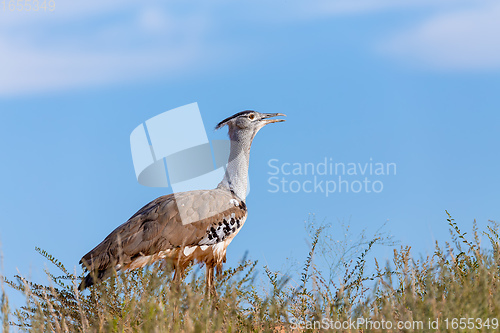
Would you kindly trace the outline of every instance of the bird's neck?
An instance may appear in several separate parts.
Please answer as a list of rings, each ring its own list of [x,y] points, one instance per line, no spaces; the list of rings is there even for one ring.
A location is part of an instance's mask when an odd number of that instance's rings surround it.
[[[221,182],[218,187],[224,187],[234,192],[241,200],[245,200],[247,191],[248,179],[249,157],[250,154],[251,140],[242,140],[239,138],[231,138],[230,154],[224,178]]]

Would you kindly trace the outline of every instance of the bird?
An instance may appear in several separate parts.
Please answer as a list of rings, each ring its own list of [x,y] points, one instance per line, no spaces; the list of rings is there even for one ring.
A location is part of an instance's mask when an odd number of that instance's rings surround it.
[[[219,275],[226,260],[227,247],[242,228],[247,218],[248,210],[245,202],[247,191],[250,148],[257,132],[267,124],[286,121],[277,116],[286,116],[281,113],[261,113],[250,109],[235,114],[219,122],[215,130],[227,126],[230,143],[230,153],[223,179],[213,190],[196,190],[165,195],[150,202],[140,209],[124,223],[111,232],[103,241],[81,258],[80,263],[87,274],[78,286],[81,291],[109,277],[116,271],[138,269],[159,260],[169,261],[173,267],[174,275],[173,280],[178,282],[183,279],[186,268],[195,263],[205,264],[206,268],[205,280],[207,292],[215,292],[214,281],[214,268]]]

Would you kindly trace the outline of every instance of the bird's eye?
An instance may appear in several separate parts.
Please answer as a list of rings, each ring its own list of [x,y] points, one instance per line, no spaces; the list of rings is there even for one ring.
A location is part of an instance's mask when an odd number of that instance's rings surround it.
[[[255,115],[253,114],[251,114],[247,117],[251,120],[254,120],[255,119]]]

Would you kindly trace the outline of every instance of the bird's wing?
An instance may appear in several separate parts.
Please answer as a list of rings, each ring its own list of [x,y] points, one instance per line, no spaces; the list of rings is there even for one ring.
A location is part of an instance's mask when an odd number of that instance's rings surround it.
[[[218,188],[213,190],[203,190],[178,193],[160,197],[144,206],[126,222],[117,228],[111,233],[97,246],[83,257],[80,262],[86,267],[103,271],[120,263],[129,264],[135,257],[152,255],[162,251],[184,246],[203,245],[213,244],[224,239],[224,235],[235,231],[230,226],[240,225],[239,221],[246,216],[247,210],[244,202],[231,192],[227,190]]]

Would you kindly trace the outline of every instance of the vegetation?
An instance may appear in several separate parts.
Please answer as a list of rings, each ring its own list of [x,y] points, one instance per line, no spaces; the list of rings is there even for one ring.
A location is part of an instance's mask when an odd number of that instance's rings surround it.
[[[294,283],[287,277],[263,267],[268,283],[258,283],[256,274],[257,262],[244,259],[238,267],[226,269],[217,281],[217,297],[208,297],[204,291],[204,277],[193,270],[186,282],[174,286],[170,269],[156,264],[144,269],[117,275],[83,293],[76,290],[81,277],[70,272],[56,259],[42,250],[36,250],[63,273],[59,276],[49,273],[51,285],[34,284],[19,276],[13,280],[3,279],[0,303],[3,331],[56,332],[221,332],[244,331],[255,332],[316,331],[349,332],[491,332],[499,330],[500,304],[500,241],[497,223],[492,222],[485,232],[478,232],[475,222],[472,236],[463,233],[453,219],[448,215],[452,241],[441,246],[436,243],[434,255],[416,260],[412,257],[409,246],[402,246],[394,250],[393,259],[382,268],[375,259],[373,274],[368,274],[367,256],[375,244],[395,245],[390,238],[380,232],[370,239],[363,234],[354,241],[344,239],[339,242],[329,234],[327,226],[315,226],[314,221],[308,224],[311,239],[310,250],[300,276],[300,282]],[[26,306],[16,310],[10,310],[4,290],[5,285],[25,294]],[[482,246],[480,240],[484,234],[489,246]]]

